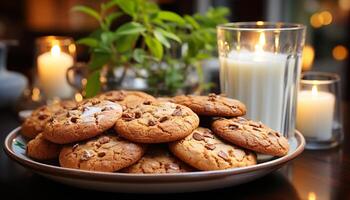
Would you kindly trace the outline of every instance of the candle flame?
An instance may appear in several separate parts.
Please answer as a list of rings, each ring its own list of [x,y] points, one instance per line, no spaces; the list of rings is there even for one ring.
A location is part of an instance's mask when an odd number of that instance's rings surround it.
[[[317,96],[318,92],[317,86],[315,85],[312,86],[312,92],[311,90],[312,96]]]
[[[263,33],[262,31],[259,36],[259,40],[258,44],[255,45],[255,50],[258,51],[263,51],[263,48],[266,42],[265,35],[264,31]]]
[[[59,56],[61,51],[60,47],[57,45],[53,45],[53,47],[51,49],[51,55],[54,56]]]
[[[308,195],[308,200],[316,200],[317,198],[315,193],[313,192],[309,192]]]

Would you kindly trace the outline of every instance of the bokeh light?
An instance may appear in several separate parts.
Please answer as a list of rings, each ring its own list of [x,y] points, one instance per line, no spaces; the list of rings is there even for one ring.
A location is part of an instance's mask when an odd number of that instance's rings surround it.
[[[303,71],[307,71],[311,69],[314,59],[315,55],[315,52],[313,47],[309,45],[305,45],[304,50],[303,48],[302,61],[302,69]]]
[[[349,11],[350,9],[350,1],[348,0],[339,0],[338,3],[340,8],[345,11]]]
[[[340,61],[343,60],[345,60],[347,58],[348,54],[348,50],[345,46],[341,45],[338,45],[334,47],[332,51],[333,58]]]

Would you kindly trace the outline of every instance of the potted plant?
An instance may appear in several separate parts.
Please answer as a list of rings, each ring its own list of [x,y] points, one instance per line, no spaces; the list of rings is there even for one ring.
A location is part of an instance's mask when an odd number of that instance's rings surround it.
[[[74,11],[82,12],[96,19],[99,24],[99,28],[87,37],[78,40],[78,44],[86,45],[90,48],[91,58],[89,64],[89,74],[85,91],[87,97],[92,96],[99,92],[101,88],[101,72],[107,72],[103,76],[108,79],[116,75],[110,72],[117,68],[121,71],[118,77],[114,77],[114,86],[121,86],[129,70],[134,73],[135,77],[144,79],[150,92],[157,95],[171,95],[180,92],[199,92],[208,88],[210,84],[204,83],[202,70],[199,61],[210,58],[216,53],[216,26],[217,24],[226,22],[226,17],[229,13],[227,8],[211,8],[208,12],[203,15],[199,14],[181,16],[173,12],[161,10],[156,3],[145,0],[111,0],[105,3],[102,3],[99,10],[95,10],[90,7],[80,5],[73,8]],[[115,29],[112,23],[124,16],[127,16],[128,20]],[[190,80],[194,77],[198,78],[194,80]]]

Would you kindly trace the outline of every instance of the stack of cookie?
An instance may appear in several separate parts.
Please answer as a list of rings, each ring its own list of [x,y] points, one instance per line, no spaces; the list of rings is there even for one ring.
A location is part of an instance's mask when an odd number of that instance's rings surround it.
[[[31,139],[27,146],[27,155],[39,161],[54,159],[59,159],[59,163],[63,167],[95,171],[133,173],[177,173],[201,170],[218,170],[253,165],[257,163],[256,152],[276,156],[282,156],[288,153],[288,141],[280,134],[260,122],[255,122],[242,117],[246,112],[245,105],[239,101],[213,94],[206,96],[178,96],[171,98],[161,98],[157,99],[145,93],[136,91],[110,91],[79,103],[67,102],[62,102],[37,109],[22,125],[22,134]]]

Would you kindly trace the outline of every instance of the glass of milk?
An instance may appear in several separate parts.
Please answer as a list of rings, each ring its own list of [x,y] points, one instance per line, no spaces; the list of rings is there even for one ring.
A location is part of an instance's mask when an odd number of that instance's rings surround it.
[[[308,149],[325,149],[337,146],[341,142],[343,137],[342,130],[342,124],[340,108],[340,79],[338,75],[332,73],[318,72],[307,72],[302,74],[298,96],[298,100],[296,124],[297,129],[304,135],[307,142],[305,147]]]
[[[242,101],[247,107],[247,113],[246,117],[254,120],[263,122],[275,130],[283,133],[285,137],[293,138],[295,129],[295,114],[298,86],[301,70],[301,58],[305,37],[305,26],[300,24],[260,22],[243,22],[223,24],[217,27],[219,59],[220,61],[220,84],[221,92],[232,98]]]

